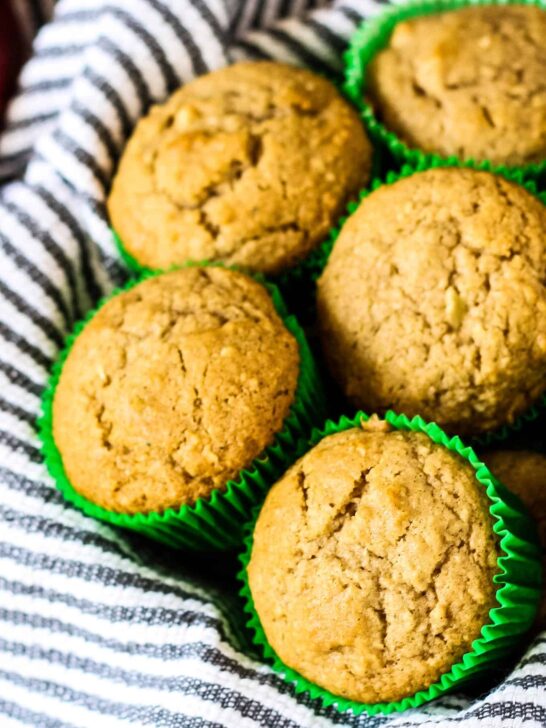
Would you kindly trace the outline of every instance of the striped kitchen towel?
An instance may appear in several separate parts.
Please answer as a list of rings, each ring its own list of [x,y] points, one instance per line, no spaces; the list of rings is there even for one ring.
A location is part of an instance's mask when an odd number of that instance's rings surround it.
[[[127,272],[117,253],[105,213],[105,196],[121,150],[137,119],[155,102],[192,77],[244,57],[271,57],[333,73],[339,72],[341,52],[356,24],[381,8],[378,0],[342,0],[332,6],[310,0],[62,0],[0,0],[11,3],[27,35],[52,13],[35,38],[32,55],[20,77],[19,92],[8,108],[0,148],[0,728],[30,724],[41,728],[149,726],[196,728],[292,728],[449,726],[495,728],[546,726],[546,633],[535,639],[512,669],[470,695],[451,695],[410,714],[369,718],[337,713],[306,697],[300,697],[256,657],[245,636],[233,575],[237,565],[228,559],[190,559],[93,521],[63,503],[43,465],[36,432],[40,393],[65,335],[99,297],[124,280]]]

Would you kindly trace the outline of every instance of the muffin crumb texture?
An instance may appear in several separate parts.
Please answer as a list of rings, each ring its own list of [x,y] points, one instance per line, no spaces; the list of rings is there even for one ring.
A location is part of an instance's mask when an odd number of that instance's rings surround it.
[[[280,658],[304,677],[339,696],[368,703],[399,700],[433,684],[470,650],[496,601],[493,577],[497,570],[497,543],[485,493],[468,463],[419,432],[368,432],[355,428],[325,438],[293,466],[269,493],[256,525],[248,575],[253,599],[267,638]]]
[[[369,180],[372,150],[356,111],[345,101],[330,82],[303,69],[270,62],[239,63],[200,77],[180,89],[162,106],[156,106],[139,123],[123,155],[108,203],[112,223],[127,250],[143,265],[160,269],[187,261],[215,260],[276,274],[303,258],[327,233],[349,201]]]
[[[437,422],[450,432],[463,435],[482,433],[512,422],[542,396],[546,386],[546,208],[538,199],[521,187],[498,175],[462,168],[439,168],[416,174],[380,188],[368,195],[342,228],[318,285],[318,314],[324,353],[333,373],[352,403],[366,411],[383,412],[389,408]]]
[[[281,321],[265,288],[241,273],[215,267],[191,267],[149,279],[112,298],[99,310],[76,339],[63,368],[53,403],[53,433],[69,480],[77,491],[98,505],[117,512],[130,513],[158,511],[195,502],[233,479],[275,439],[294,400],[299,370],[298,343]]]
[[[546,11],[529,5],[492,5],[466,8],[412,19],[396,25],[387,46],[372,61],[367,71],[366,92],[377,116],[411,147],[443,155],[491,161],[496,164],[519,165],[543,161],[546,157]]]

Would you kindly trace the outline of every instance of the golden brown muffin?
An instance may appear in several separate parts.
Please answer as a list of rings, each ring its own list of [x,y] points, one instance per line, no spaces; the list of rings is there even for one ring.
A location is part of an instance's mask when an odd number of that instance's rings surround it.
[[[339,696],[368,703],[399,700],[431,685],[467,652],[488,620],[489,610],[497,603],[492,579],[497,570],[497,544],[485,494],[468,463],[420,433],[353,429],[327,437],[299,460],[269,492],[256,525],[248,575],[253,600],[268,641],[282,660],[309,680]]]
[[[271,62],[250,62],[236,64],[201,77],[177,91],[164,105],[155,107],[139,123],[123,155],[108,202],[112,223],[127,250],[145,267],[163,268],[189,260],[216,260],[274,274],[294,264],[322,240],[347,203],[368,182],[371,166],[371,147],[357,114],[329,81],[302,69]]]
[[[147,280],[107,301],[77,338],[64,365],[53,402],[53,432],[69,481],[79,493],[99,505],[116,512],[135,513],[157,511],[192,503],[234,478],[266,448],[280,429],[294,399],[299,369],[298,343],[281,321],[265,288],[243,274],[216,267],[190,267]]]
[[[543,562],[543,574],[546,574],[546,456],[539,453],[527,451],[496,451],[484,455],[484,460],[491,471],[502,483],[520,498],[537,524],[540,542],[544,551]],[[543,583],[543,592],[536,623],[537,628],[546,628],[546,584]]]
[[[318,285],[318,310],[324,350],[333,372],[351,401],[365,410],[382,412],[391,407],[409,415],[420,414],[457,434],[478,434],[512,422],[546,389],[546,207],[521,187],[497,175],[467,169],[443,168],[419,173],[378,189],[365,198],[343,227]]]
[[[397,24],[386,48],[376,56],[369,67],[366,92],[378,117],[411,147],[447,156],[452,155],[479,160],[487,159],[497,164],[519,165],[546,160],[546,96],[544,82],[546,75],[546,11],[527,5],[464,7],[464,9],[416,18]]]

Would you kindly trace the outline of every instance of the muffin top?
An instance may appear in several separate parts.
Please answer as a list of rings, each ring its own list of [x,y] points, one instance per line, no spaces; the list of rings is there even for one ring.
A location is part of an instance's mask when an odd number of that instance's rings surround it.
[[[68,478],[74,488],[91,501],[116,512],[132,513],[158,511],[194,502],[232,479],[268,446],[282,427],[295,395],[299,369],[299,354],[296,340],[285,327],[265,289],[243,274],[216,267],[190,267],[146,280],[109,300],[78,335],[63,367],[53,402],[53,433]]]
[[[266,272],[278,272],[300,260],[322,239],[347,203],[369,179],[371,164],[371,147],[356,112],[327,80],[302,69],[270,62],[250,62],[236,64],[201,77],[174,93],[164,105],[155,107],[139,123],[123,154],[108,203],[112,223],[127,250],[142,264],[157,269],[188,261],[217,260]]]
[[[546,207],[528,191],[498,175],[461,168],[441,168],[419,173],[382,187],[367,196],[343,227],[318,285],[318,311],[325,353],[333,372],[351,400],[367,411],[383,411],[391,407],[409,415],[420,414],[459,434],[477,434],[513,421],[546,389]]]
[[[305,677],[338,696],[369,703],[398,700],[432,684],[471,648],[496,601],[492,578],[496,572],[497,544],[485,494],[468,463],[420,433],[373,430],[355,428],[325,438],[294,465],[269,492],[256,525],[248,574],[253,600],[269,643],[282,660]]]
[[[480,160],[488,159],[497,164],[519,165],[546,160],[546,94],[544,88],[546,73],[546,11],[529,5],[488,5],[424,16],[397,24],[385,49],[378,53],[367,70],[366,94],[378,117],[410,146],[430,152]]]

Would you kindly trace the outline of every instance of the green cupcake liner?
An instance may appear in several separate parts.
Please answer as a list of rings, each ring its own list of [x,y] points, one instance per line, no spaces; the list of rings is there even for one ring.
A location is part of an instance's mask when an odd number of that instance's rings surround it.
[[[435,14],[471,6],[519,4],[533,5],[546,9],[545,0],[417,0],[390,7],[375,18],[367,20],[356,30],[351,39],[349,48],[344,57],[345,65],[345,82],[344,89],[348,97],[360,110],[364,122],[372,140],[381,149],[386,150],[399,165],[409,163],[415,166],[424,160],[430,162],[447,159],[440,154],[426,152],[409,146],[393,132],[389,131],[379,120],[374,113],[372,108],[364,99],[367,66],[379,51],[387,45],[394,27],[399,23],[420,16]],[[536,180],[546,175],[546,159],[542,162],[510,167],[510,169],[521,171],[525,178]],[[500,165],[492,168],[496,170],[506,169],[506,166]]]
[[[242,528],[252,509],[263,497],[270,485],[294,459],[298,440],[310,432],[313,426],[325,417],[325,402],[319,375],[305,336],[295,317],[288,313],[278,289],[271,284],[255,276],[269,291],[277,311],[287,328],[297,340],[301,360],[295,398],[282,429],[276,436],[272,444],[246,469],[241,472],[238,479],[229,481],[224,490],[214,490],[210,497],[197,499],[194,504],[145,514],[122,514],[100,507],[78,493],[72,486],[64,469],[61,455],[54,441],[52,408],[54,396],[64,363],[76,339],[86,325],[104,304],[119,293],[129,290],[144,280],[162,274],[158,271],[147,273],[117,289],[77,324],[54,365],[50,379],[42,397],[42,411],[38,421],[42,452],[46,465],[58,488],[66,499],[89,516],[117,526],[139,532],[170,546],[188,550],[211,550],[237,548],[241,542]]]
[[[520,501],[495,478],[471,447],[465,445],[458,436],[449,438],[437,424],[425,422],[419,415],[412,418],[390,411],[384,417],[394,429],[422,432],[433,441],[456,453],[469,462],[475,471],[476,480],[485,490],[490,502],[490,512],[494,522],[493,529],[499,540],[501,554],[498,559],[498,572],[492,580],[498,586],[496,596],[498,605],[490,610],[488,623],[482,627],[480,635],[472,644],[472,649],[433,685],[399,701],[369,704],[352,701],[335,695],[311,682],[283,663],[269,644],[254,605],[248,581],[247,569],[252,549],[254,527],[261,507],[256,508],[248,525],[244,551],[239,558],[243,566],[238,575],[243,584],[240,593],[244,600],[244,608],[249,617],[247,624],[253,634],[253,642],[262,652],[264,657],[287,682],[293,684],[296,693],[307,693],[313,698],[319,698],[325,707],[334,706],[340,711],[352,711],[355,715],[399,712],[419,706],[465,684],[507,655],[517,644],[519,639],[532,625],[539,602],[541,578],[540,551],[534,525]],[[311,447],[327,436],[358,426],[370,417],[360,411],[354,418],[343,417],[336,423],[327,420],[322,430],[314,430],[310,442]],[[305,448],[299,448],[302,455]]]
[[[332,229],[328,237],[320,247],[304,263],[306,271],[300,271],[298,275],[311,277],[315,285],[326,265],[335,243],[346,221],[357,209],[361,201],[380,187],[391,184],[420,172],[430,169],[445,168],[467,168],[499,174],[508,180],[520,185],[546,205],[546,192],[539,192],[535,180],[526,179],[522,170],[505,167],[499,167],[493,168],[489,162],[476,162],[469,160],[463,162],[453,157],[447,159],[421,160],[414,166],[408,164],[403,166],[399,172],[391,171],[387,173],[385,179],[375,178],[368,187],[361,191],[358,202],[349,203],[347,210],[347,214],[340,219],[337,226]],[[504,425],[498,429],[469,439],[474,446],[488,446],[495,443],[504,441],[511,435],[520,431],[529,422],[536,420],[546,409],[546,391],[524,412],[515,419],[513,423]]]

